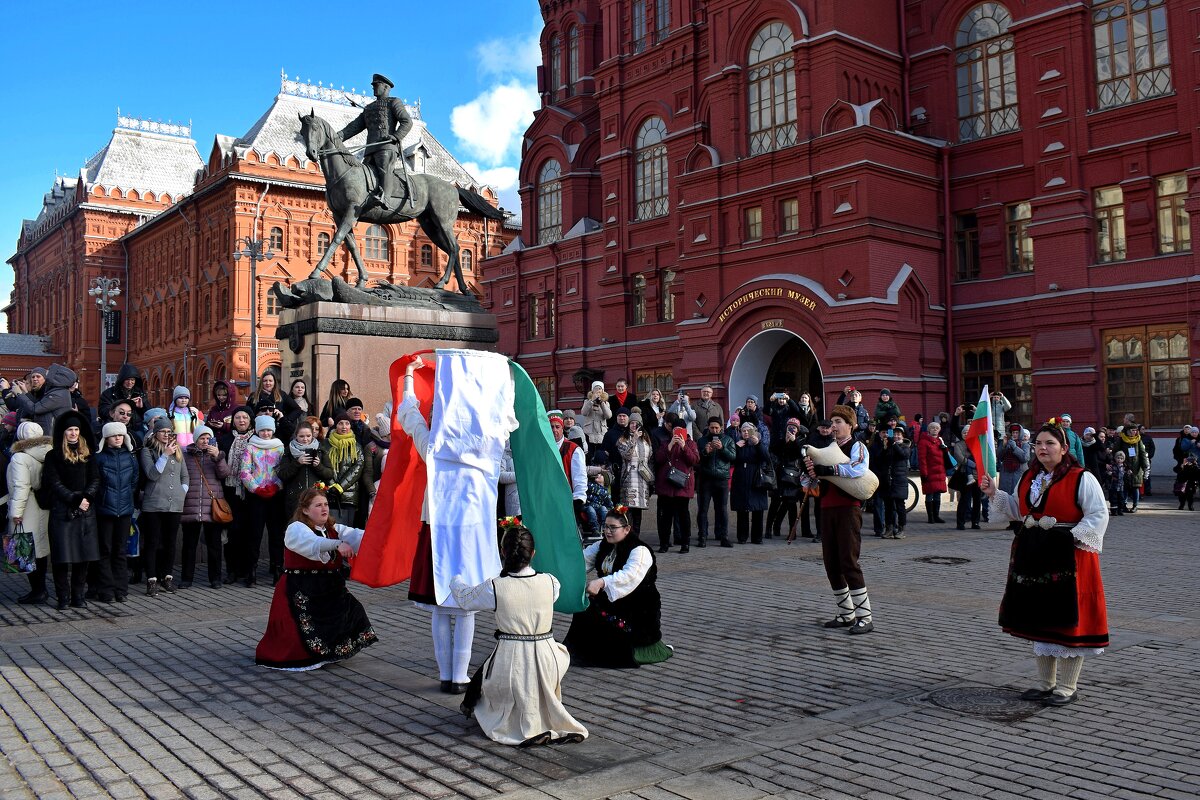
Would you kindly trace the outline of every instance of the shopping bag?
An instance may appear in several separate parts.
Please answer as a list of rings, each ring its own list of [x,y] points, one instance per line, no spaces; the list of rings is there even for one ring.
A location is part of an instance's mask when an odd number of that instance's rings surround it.
[[[13,573],[32,573],[35,569],[36,563],[32,533],[24,530],[22,524],[16,524],[11,532],[3,534],[3,560],[2,568],[4,572]]]
[[[132,558],[140,556],[140,533],[136,521],[131,523],[130,534],[127,543],[127,556]]]

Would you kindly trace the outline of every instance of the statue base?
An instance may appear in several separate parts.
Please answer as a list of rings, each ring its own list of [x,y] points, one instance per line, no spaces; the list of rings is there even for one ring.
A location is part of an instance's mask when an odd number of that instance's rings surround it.
[[[373,425],[375,416],[392,397],[387,375],[392,362],[403,355],[420,350],[442,348],[466,348],[494,351],[499,338],[496,319],[491,313],[448,310],[429,307],[355,305],[337,302],[311,302],[297,308],[282,308],[276,336],[279,340],[284,389],[295,377],[303,377],[307,380],[310,408],[315,416],[327,400],[332,382],[339,378],[348,381],[353,395],[362,400],[367,418]]]

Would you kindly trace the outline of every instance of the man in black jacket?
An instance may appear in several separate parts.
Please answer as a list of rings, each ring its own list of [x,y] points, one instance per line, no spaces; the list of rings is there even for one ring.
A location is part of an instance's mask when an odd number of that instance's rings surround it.
[[[698,502],[697,519],[698,547],[705,547],[708,530],[708,506],[711,499],[715,516],[714,534],[721,547],[733,547],[728,538],[728,517],[730,469],[736,457],[736,451],[733,439],[724,433],[723,422],[719,416],[712,416],[708,418],[706,431],[697,442],[700,458],[696,471],[696,494]]]
[[[113,404],[119,400],[129,400],[132,413],[130,419],[125,423],[129,433],[136,435],[139,440],[144,438],[146,432],[142,414],[150,407],[140,374],[132,364],[126,363],[121,366],[117,376],[116,383],[101,394],[97,411],[101,424],[111,419],[111,411]]]

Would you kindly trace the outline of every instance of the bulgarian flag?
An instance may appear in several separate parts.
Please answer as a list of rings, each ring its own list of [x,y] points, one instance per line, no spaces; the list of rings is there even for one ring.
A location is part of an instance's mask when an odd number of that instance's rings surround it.
[[[977,469],[977,480],[986,475],[993,478],[997,476],[997,465],[994,430],[991,414],[990,394],[987,386],[985,385],[966,434],[964,438],[967,446],[973,455]]]
[[[545,408],[531,378],[521,366],[509,360],[494,377],[513,382],[482,397],[479,385],[453,385],[454,366],[462,376],[462,362],[448,360],[461,351],[437,351],[436,366],[426,357],[426,367],[414,373],[414,392],[430,429],[430,442],[448,435],[434,409],[454,407],[453,429],[466,431],[472,427],[462,415],[487,403],[490,414],[498,402],[510,403],[517,426],[509,438],[521,498],[522,520],[534,535],[536,546],[533,569],[555,575],[562,589],[554,610],[565,613],[579,612],[587,606],[584,564],[575,522],[571,491],[546,415]],[[397,584],[411,577],[421,526],[421,511],[430,477],[425,460],[395,415],[403,399],[404,368],[424,351],[404,356],[393,363],[389,373],[393,399],[390,448],[377,495],[350,577],[375,588]],[[479,503],[479,498],[435,497],[429,505],[435,576],[464,575],[468,581],[482,581],[499,574],[477,574],[486,564],[498,564],[494,521],[495,495],[493,490],[489,509],[459,507],[465,515],[485,515],[489,522],[471,531],[441,526],[437,520],[456,517],[455,503]]]

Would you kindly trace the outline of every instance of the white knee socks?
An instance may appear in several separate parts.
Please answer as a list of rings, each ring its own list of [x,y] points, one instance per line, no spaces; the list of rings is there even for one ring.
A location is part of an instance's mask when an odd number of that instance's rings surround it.
[[[850,599],[851,593],[848,587],[844,587],[833,591],[837,608],[837,619],[848,624],[853,621],[854,615],[854,607]]]
[[[1062,657],[1055,659],[1057,663],[1058,681],[1054,691],[1056,695],[1070,696],[1076,691],[1078,679],[1085,659],[1081,656],[1076,657]]]
[[[431,623],[435,657],[439,671],[439,680],[460,683],[468,683],[468,673],[472,651],[474,628],[474,613],[439,607],[432,610]]]
[[[866,587],[861,588],[850,590],[849,597],[853,607],[853,614],[856,621],[872,622],[872,613],[871,606]]]
[[[1043,691],[1049,691],[1055,688],[1056,684],[1057,660],[1054,656],[1035,656],[1035,660],[1038,676],[1038,683],[1037,688]]]

